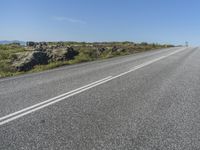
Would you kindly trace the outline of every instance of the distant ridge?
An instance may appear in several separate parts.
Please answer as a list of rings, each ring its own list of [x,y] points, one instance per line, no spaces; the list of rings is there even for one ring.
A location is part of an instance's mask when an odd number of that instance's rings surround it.
[[[7,40],[2,40],[1,42],[0,40],[0,44],[9,44],[16,43],[20,43],[20,45],[25,45],[27,43],[25,41],[21,41],[15,40],[11,41]]]

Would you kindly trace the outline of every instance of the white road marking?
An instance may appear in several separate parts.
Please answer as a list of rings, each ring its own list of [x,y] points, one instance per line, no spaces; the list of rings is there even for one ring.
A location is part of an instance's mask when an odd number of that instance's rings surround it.
[[[96,81],[84,86],[74,90],[68,92],[63,94],[50,99],[44,101],[31,106],[16,112],[10,114],[0,118],[0,123],[3,119],[4,120],[11,117],[19,114],[32,109],[36,107],[40,106],[53,101],[55,100],[63,97],[70,94],[83,89],[96,84],[106,80],[112,77],[113,76],[108,76],[110,77],[107,77],[103,79]]]
[[[166,55],[152,60],[144,63],[137,66],[136,66],[128,71],[115,76],[114,77],[110,76],[92,83],[74,90],[71,91],[58,96],[42,102],[31,106],[16,112],[10,114],[0,118],[0,125],[3,125],[7,123],[22,117],[26,115],[34,112],[41,109],[53,104],[54,104],[68,98],[80,93],[81,93],[92,88],[110,81],[117,78],[125,75],[129,73],[137,70],[158,61],[185,50],[185,48],[176,51]]]
[[[13,115],[12,117],[8,117],[4,120],[0,122],[0,125],[2,125],[17,119],[22,117],[26,115],[41,109],[53,104],[54,104],[68,98],[80,93],[90,89],[106,82],[110,79],[109,78],[107,79],[102,81],[87,87],[80,90],[78,90],[75,92],[63,97],[50,102],[43,105],[41,105],[32,109],[29,110],[22,113],[20,113],[17,115]]]
[[[158,61],[168,57],[175,54],[180,52],[186,49],[184,48],[185,49],[178,50],[169,54],[168,54],[164,56],[162,56],[158,58],[152,60],[139,65],[134,67],[131,69],[130,70],[134,71],[138,69],[142,68],[151,64]]]

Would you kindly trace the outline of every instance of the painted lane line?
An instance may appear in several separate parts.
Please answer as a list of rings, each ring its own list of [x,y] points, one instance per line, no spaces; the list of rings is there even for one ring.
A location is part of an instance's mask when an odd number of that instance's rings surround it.
[[[149,65],[153,63],[163,59],[180,52],[185,50],[185,47],[184,49],[178,50],[169,54],[144,63],[140,65],[136,66],[128,71],[125,72],[115,76],[114,77],[110,76],[101,80],[97,81],[82,87],[72,91],[66,93],[56,97],[40,103],[24,109],[14,113],[8,115],[4,117],[0,118],[0,125],[3,125],[7,123],[22,117],[26,115],[41,109],[53,104],[54,104],[68,98],[80,93],[81,93],[92,88],[110,81],[117,78],[125,75],[129,73],[137,70],[144,67]]]
[[[134,67],[130,69],[130,71],[134,71],[141,68],[149,65],[163,59],[175,54],[185,50],[185,47],[184,49],[178,50],[167,55],[163,56],[160,57],[150,61],[144,63]]]
[[[0,126],[12,121],[22,117],[29,114],[41,109],[56,103],[68,98],[80,93],[81,93],[92,88],[107,82],[111,80],[110,79],[109,77],[108,79],[104,80],[93,85],[87,87],[75,92],[63,97],[50,102],[35,108],[29,110],[24,112],[25,113],[21,113],[17,115],[15,115],[13,116],[3,120],[3,121],[0,122]]]
[[[106,80],[112,77],[113,76],[109,76],[109,77],[104,78],[100,80],[93,82],[89,84],[76,89],[63,94],[50,99],[44,101],[40,103],[38,103],[36,104],[21,110],[10,114],[0,118],[0,121],[4,120],[11,117],[19,114],[32,109],[36,107],[40,106],[55,100],[70,94],[83,89],[98,83]]]

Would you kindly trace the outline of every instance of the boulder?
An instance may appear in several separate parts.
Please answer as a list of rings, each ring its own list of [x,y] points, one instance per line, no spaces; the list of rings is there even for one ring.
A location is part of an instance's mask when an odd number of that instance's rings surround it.
[[[40,45],[45,46],[47,46],[47,43],[45,42],[40,42]]]
[[[102,53],[107,50],[104,48],[98,48],[98,50],[101,54]]]
[[[26,46],[31,47],[33,47],[37,44],[34,42],[30,41],[26,43]]]
[[[112,52],[125,52],[126,50],[127,49],[121,48],[119,48],[115,46],[112,48]]]
[[[52,61],[62,61],[74,59],[75,56],[79,54],[79,53],[72,48],[73,47],[69,47],[64,49],[61,48],[57,49],[52,49],[54,50],[51,49],[47,50],[47,54],[51,62]]]
[[[75,50],[71,47],[68,47],[67,50],[66,59],[68,60],[75,59],[73,58],[79,54],[79,52]]]
[[[31,52],[27,52],[19,53],[17,55],[17,59],[14,61],[12,66],[18,71],[26,71],[30,70],[36,65],[47,64],[48,62],[48,57],[46,53],[39,51],[35,51]]]
[[[37,46],[36,44],[34,51],[45,51],[45,49],[43,45],[42,44],[38,44]]]
[[[126,52],[126,49],[122,48],[120,48],[116,50],[118,51],[116,52]]]
[[[93,49],[88,52],[87,53],[91,59],[96,59],[100,57],[101,53],[98,49],[95,48]]]
[[[112,49],[112,52],[116,52],[118,49],[115,45]]]

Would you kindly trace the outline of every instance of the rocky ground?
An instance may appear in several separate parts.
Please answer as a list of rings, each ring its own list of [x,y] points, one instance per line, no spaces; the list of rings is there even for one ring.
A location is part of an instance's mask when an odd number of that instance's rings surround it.
[[[17,58],[13,61],[12,66],[15,70],[20,71],[26,71],[31,70],[34,66],[38,65],[47,64],[51,62],[60,61],[66,61],[74,59],[74,57],[78,55],[80,53],[71,47],[59,46],[61,45],[54,46],[50,46],[45,43],[40,43],[28,42],[27,44],[26,51],[18,53],[16,53]]]
[[[65,64],[70,64],[83,62],[106,58],[115,57],[115,56],[131,54],[158,48],[170,47],[172,45],[161,45],[157,44],[139,43],[139,44],[131,42],[108,42],[96,43],[74,42],[26,42],[26,46],[22,46],[17,43],[5,45],[0,45],[0,77],[9,76],[15,75],[16,73],[29,71],[39,66],[47,66],[56,63],[55,67]]]

